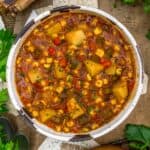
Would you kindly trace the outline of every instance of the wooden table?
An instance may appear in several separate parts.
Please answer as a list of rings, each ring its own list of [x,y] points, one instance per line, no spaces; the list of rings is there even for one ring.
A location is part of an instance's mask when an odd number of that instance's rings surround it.
[[[133,7],[133,6],[122,5],[120,2],[117,2],[117,8],[113,8],[114,0],[99,0],[99,8],[102,9],[107,12],[114,16],[126,26],[133,35],[137,41],[141,49],[143,55],[145,67],[145,71],[148,75],[150,78],[150,41],[148,41],[145,37],[145,35],[147,31],[150,27],[150,15],[144,13],[143,8],[140,6]],[[118,127],[114,130],[108,134],[95,140],[99,142],[107,142],[116,139],[121,138],[123,135],[123,130],[126,124],[129,123],[143,124],[148,125],[150,126],[150,112],[149,114],[150,108],[150,86],[148,86],[148,91],[146,95],[141,96],[139,102],[134,110],[126,120]],[[21,131],[26,134],[29,138],[31,145],[31,150],[36,150],[43,140],[46,137],[38,133],[31,127],[20,117],[14,118],[13,116],[13,120],[17,122],[18,128]],[[16,19],[18,28],[17,27],[17,31],[19,31],[23,25],[29,14],[30,14],[31,10],[36,8],[46,6],[52,4],[51,0],[39,0],[33,4],[30,8],[19,14],[18,15]],[[68,150],[71,148],[68,146],[63,146],[62,150],[63,149]]]

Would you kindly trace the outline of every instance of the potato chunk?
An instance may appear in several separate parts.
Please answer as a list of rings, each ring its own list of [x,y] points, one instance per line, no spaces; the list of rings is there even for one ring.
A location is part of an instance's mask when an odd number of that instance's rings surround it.
[[[67,40],[69,44],[78,45],[82,44],[83,41],[86,37],[83,31],[81,30],[76,30],[72,31],[66,34],[66,40]]]
[[[54,69],[56,78],[59,78],[60,79],[65,77],[66,75],[66,74],[63,68],[62,68],[57,64],[56,63]]]
[[[75,119],[84,114],[84,111],[74,98],[70,98],[72,99],[68,100],[67,105],[68,110],[70,114],[70,117],[73,119]]]
[[[52,117],[56,115],[56,114],[55,110],[51,109],[45,109],[41,111],[40,112],[40,117],[42,122],[46,122],[47,120],[52,118]]]
[[[112,91],[113,89],[113,92],[117,99],[120,99],[118,100],[126,98],[128,96],[128,92],[127,83],[126,81],[120,81],[118,82],[114,85]]]
[[[60,32],[62,29],[62,27],[60,23],[56,23],[56,24],[50,27],[47,31],[47,33],[51,36],[53,35],[51,34],[56,34]]]
[[[90,73],[91,76],[94,76],[104,69],[104,67],[102,65],[90,60],[86,60],[84,63],[87,69],[88,73]]]
[[[36,83],[38,81],[42,79],[42,75],[39,69],[33,69],[28,72],[28,76],[30,80],[32,83]]]
[[[111,75],[115,75],[116,71],[116,66],[117,65],[113,64],[105,70],[106,74]]]

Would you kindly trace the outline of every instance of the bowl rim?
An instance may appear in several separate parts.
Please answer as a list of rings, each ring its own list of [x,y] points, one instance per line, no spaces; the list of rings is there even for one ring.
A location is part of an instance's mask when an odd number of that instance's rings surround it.
[[[132,45],[136,56],[138,68],[138,85],[133,99],[130,104],[127,104],[123,110],[114,118],[106,124],[105,124],[101,127],[95,130],[91,131],[87,133],[81,133],[76,134],[72,133],[65,133],[52,131],[52,130],[41,123],[40,123],[35,119],[31,119],[29,115],[25,112],[22,105],[18,103],[18,99],[16,94],[17,92],[13,84],[14,78],[13,73],[14,75],[13,66],[14,59],[16,56],[16,49],[19,44],[21,40],[21,38],[30,27],[35,23],[41,20],[46,18],[51,15],[51,11],[47,11],[37,16],[37,17],[24,27],[25,31],[22,31],[18,36],[16,43],[14,43],[12,47],[9,55],[8,58],[6,70],[8,91],[11,101],[20,114],[24,116],[28,121],[30,123],[35,127],[37,131],[49,137],[64,141],[71,141],[69,140],[75,141],[79,141],[86,140],[99,137],[111,131],[121,124],[129,115],[135,107],[138,101],[141,94],[142,94],[143,82],[143,76],[144,70],[142,62],[142,60],[139,48],[134,38],[125,26],[119,21],[117,19],[106,12],[100,9],[93,8],[88,6],[76,5],[78,8],[74,9],[71,9],[72,12],[77,11],[88,13],[92,13],[100,16],[103,17],[117,25],[118,28],[122,30],[124,35],[126,35],[126,36]],[[72,6],[68,6],[69,9]]]

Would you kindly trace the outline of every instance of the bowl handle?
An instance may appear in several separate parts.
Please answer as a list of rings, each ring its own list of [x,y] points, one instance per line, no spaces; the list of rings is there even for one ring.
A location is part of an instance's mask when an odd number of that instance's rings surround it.
[[[148,76],[144,71],[143,80],[143,84],[142,95],[147,93],[148,83]]]
[[[79,9],[80,7],[81,6],[71,5],[63,5],[65,6],[56,7],[51,10],[51,13],[58,12],[62,12],[69,11],[71,9]]]

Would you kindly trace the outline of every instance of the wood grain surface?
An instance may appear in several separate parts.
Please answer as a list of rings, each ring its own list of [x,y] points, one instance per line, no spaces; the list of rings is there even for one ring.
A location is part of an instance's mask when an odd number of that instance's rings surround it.
[[[128,28],[131,33],[132,33],[140,47],[144,60],[144,65],[145,71],[148,75],[150,79],[150,41],[148,41],[145,37],[145,35],[147,31],[150,27],[150,15],[144,13],[144,12],[141,6],[136,6],[136,7],[124,5],[117,1],[117,8],[113,8],[114,0],[99,0],[99,8],[102,9],[107,12],[114,16]],[[123,123],[114,130],[108,134],[101,137],[97,139],[96,140],[101,143],[111,141],[122,137],[124,128],[127,123],[143,124],[148,125],[150,126],[150,112],[149,114],[150,108],[150,86],[148,86],[148,91],[146,95],[141,96],[141,97],[136,107],[132,113],[130,115]],[[37,132],[29,126],[27,124],[21,117],[17,117],[16,121],[18,125],[19,130],[27,134],[31,143],[31,150],[37,150],[38,147],[41,143],[45,137]],[[52,4],[52,0],[38,0],[28,9],[18,15],[16,19],[15,29],[14,32],[17,33],[19,32],[32,9],[33,9],[45,6]],[[75,149],[80,149],[70,147],[70,145],[63,145],[62,149],[66,150]]]

